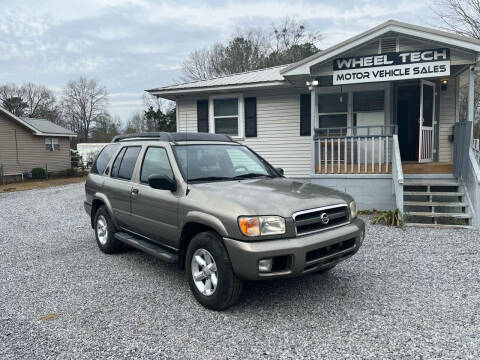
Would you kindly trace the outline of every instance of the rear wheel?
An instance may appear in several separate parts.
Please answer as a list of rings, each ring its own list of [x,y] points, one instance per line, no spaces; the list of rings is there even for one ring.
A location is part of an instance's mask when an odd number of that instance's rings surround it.
[[[229,256],[219,236],[214,232],[203,232],[195,236],[189,244],[186,255],[186,273],[190,288],[196,299],[205,307],[214,310],[222,310],[227,308],[234,304],[240,296],[243,285],[243,281],[237,277],[233,270]]]
[[[112,254],[118,252],[122,249],[122,243],[114,237],[115,229],[113,223],[109,214],[105,206],[100,206],[95,214],[94,225],[95,233],[97,244],[101,251],[108,254]]]

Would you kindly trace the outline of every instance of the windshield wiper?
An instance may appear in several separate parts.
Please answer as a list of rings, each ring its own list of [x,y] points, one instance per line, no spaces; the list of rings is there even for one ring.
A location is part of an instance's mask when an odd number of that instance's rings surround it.
[[[257,173],[245,173],[247,174],[243,174],[233,177],[233,179],[244,179],[260,177],[273,177],[273,176],[265,174]]]
[[[228,177],[211,176],[209,177],[203,177],[191,179],[187,180],[190,182],[203,181],[216,181],[227,180],[231,180],[234,178]]]

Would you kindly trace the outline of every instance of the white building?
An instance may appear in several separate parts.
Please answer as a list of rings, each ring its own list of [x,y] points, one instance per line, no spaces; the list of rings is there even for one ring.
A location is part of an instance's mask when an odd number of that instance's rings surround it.
[[[382,24],[296,63],[217,78],[148,90],[151,94],[175,101],[177,108],[177,131],[224,133],[247,145],[277,167],[284,168],[286,176],[301,178],[352,193],[362,208],[392,209],[397,208],[409,215],[412,221],[480,226],[480,174],[477,163],[471,153],[471,126],[473,118],[473,84],[480,47],[480,41],[446,32],[394,21],[388,21]],[[459,101],[463,93],[468,97],[468,122],[459,123]]]

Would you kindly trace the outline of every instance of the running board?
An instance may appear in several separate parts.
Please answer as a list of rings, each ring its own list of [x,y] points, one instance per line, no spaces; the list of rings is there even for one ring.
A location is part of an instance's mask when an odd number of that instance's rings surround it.
[[[178,256],[151,242],[145,240],[139,237],[129,234],[125,232],[118,232],[113,236],[120,241],[134,247],[169,263],[178,263]]]

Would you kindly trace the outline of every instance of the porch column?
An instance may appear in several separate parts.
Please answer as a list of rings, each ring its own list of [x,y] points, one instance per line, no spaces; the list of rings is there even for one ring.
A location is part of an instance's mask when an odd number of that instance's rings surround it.
[[[315,163],[316,165],[315,158],[315,129],[317,126],[317,104],[316,87],[312,85],[311,90],[311,174],[315,174]]]
[[[468,121],[473,122],[474,120],[474,93],[475,67],[471,65],[469,73],[469,81],[468,102]]]

